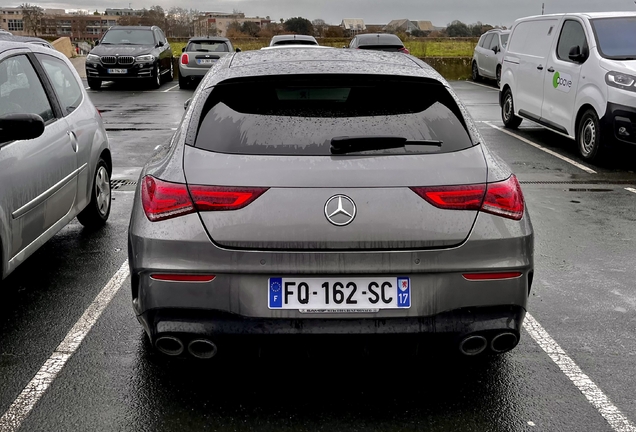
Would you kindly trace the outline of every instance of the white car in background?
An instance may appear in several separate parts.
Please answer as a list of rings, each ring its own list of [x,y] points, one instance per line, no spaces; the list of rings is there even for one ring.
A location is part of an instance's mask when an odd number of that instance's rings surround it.
[[[487,32],[482,35],[477,46],[475,47],[472,64],[472,77],[473,81],[479,81],[482,77],[496,80],[499,88],[501,74],[501,70],[504,53],[510,33],[510,31],[506,30],[495,29]]]

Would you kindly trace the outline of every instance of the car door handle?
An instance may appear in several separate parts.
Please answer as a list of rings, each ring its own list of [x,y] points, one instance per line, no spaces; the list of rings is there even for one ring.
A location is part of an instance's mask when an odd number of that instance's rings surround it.
[[[552,67],[548,68],[547,71],[551,73],[555,72],[555,69]]]
[[[539,70],[543,70],[544,69],[543,65],[540,65],[536,68]]]
[[[70,131],[67,131],[67,133],[70,139],[72,148],[73,148],[73,151],[77,153],[79,149],[78,144],[77,138],[74,132]]]

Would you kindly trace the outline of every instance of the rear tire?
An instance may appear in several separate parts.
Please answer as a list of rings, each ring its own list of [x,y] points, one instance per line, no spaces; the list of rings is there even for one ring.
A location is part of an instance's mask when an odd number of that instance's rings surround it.
[[[179,74],[178,82],[179,80],[179,85],[180,89],[185,89],[188,87],[188,83],[186,78],[185,78],[180,75]]]
[[[582,116],[577,126],[576,140],[579,153],[583,159],[590,162],[599,160],[603,154],[602,137],[602,132],[600,123],[597,113],[592,109],[588,109]]]
[[[502,109],[502,120],[506,128],[515,129],[522,123],[522,119],[514,114],[514,102],[511,90],[508,87],[504,93]]]
[[[472,68],[472,79],[474,82],[478,82],[481,81],[481,76],[479,75],[479,71],[478,66],[476,61],[473,61]]]
[[[102,81],[97,79],[89,79],[91,78],[87,79],[88,85],[92,90],[99,90],[101,89]]]
[[[108,167],[105,161],[100,158],[97,165],[92,184],[91,200],[86,208],[78,214],[77,219],[84,227],[91,229],[98,228],[104,225],[108,219],[111,208],[111,195],[110,176],[108,172]]]

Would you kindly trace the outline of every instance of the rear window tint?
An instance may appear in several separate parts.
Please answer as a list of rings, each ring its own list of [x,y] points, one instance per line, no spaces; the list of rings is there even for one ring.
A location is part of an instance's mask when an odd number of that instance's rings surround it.
[[[371,80],[367,77],[332,78],[308,77],[299,82],[286,77],[285,81],[272,80],[246,82],[243,80],[218,86],[211,92],[200,116],[200,124],[194,145],[198,148],[221,153],[255,155],[288,155],[331,156],[331,139],[344,137],[403,137],[409,141],[442,140],[441,145],[434,146],[408,145],[402,148],[364,151],[349,154],[447,153],[465,149],[473,145],[460,110],[455,101],[443,85],[423,80],[398,81],[389,77],[381,77]]]
[[[229,52],[229,48],[225,42],[201,41],[193,41],[188,44],[186,51],[191,52]]]

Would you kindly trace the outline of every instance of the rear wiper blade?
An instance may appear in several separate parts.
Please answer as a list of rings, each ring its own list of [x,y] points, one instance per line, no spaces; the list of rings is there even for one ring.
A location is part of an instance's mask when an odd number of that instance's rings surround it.
[[[350,137],[346,136],[344,137],[335,137],[331,139],[331,145],[330,150],[332,154],[344,154],[354,152],[378,150],[402,148],[408,145],[421,146],[431,146],[442,147],[443,141],[437,140],[409,140],[405,137],[389,136],[362,136]]]

